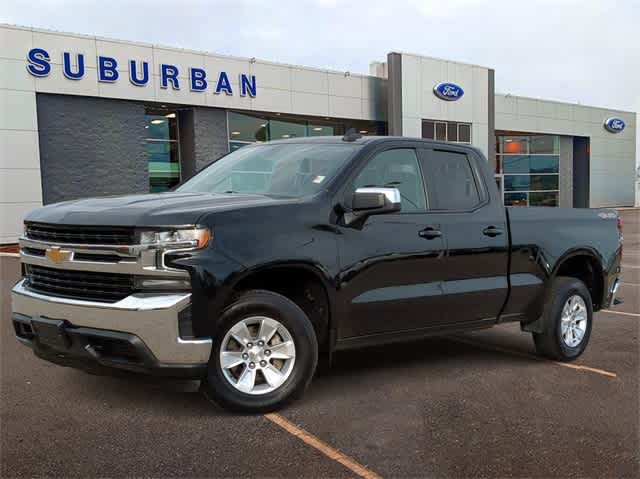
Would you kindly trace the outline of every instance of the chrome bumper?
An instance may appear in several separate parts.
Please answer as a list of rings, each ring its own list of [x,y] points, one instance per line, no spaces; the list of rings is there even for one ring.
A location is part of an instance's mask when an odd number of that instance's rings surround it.
[[[32,318],[41,317],[67,321],[74,326],[101,329],[132,334],[138,337],[153,354],[159,363],[169,365],[202,365],[208,363],[212,343],[211,339],[184,340],[179,337],[178,326],[178,313],[190,304],[191,293],[171,294],[133,294],[115,303],[104,303],[47,296],[25,289],[23,279],[12,289],[12,306],[13,312]]]

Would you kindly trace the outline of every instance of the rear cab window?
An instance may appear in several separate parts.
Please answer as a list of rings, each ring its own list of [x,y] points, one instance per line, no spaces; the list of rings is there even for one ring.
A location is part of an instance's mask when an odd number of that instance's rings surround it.
[[[445,210],[462,211],[471,210],[479,206],[481,202],[481,197],[476,177],[468,153],[463,151],[435,148],[422,150],[422,169],[428,193],[429,210]]]

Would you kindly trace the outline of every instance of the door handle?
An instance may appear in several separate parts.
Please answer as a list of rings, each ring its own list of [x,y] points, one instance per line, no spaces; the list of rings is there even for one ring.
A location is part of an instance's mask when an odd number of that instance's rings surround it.
[[[430,240],[443,236],[441,231],[431,227],[428,227],[418,232],[420,237]]]
[[[495,237],[503,234],[503,230],[494,226],[489,226],[483,230],[483,235],[491,237]]]

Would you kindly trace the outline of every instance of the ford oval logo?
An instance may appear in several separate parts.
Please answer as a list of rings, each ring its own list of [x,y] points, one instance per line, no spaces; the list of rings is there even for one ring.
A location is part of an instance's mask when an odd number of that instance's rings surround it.
[[[459,86],[453,83],[445,83],[438,83],[434,88],[434,94],[438,97],[443,100],[450,101],[455,101],[460,99],[464,94],[464,90]]]
[[[605,120],[604,126],[609,132],[616,133],[623,131],[626,125],[622,119],[614,117],[612,117]]]

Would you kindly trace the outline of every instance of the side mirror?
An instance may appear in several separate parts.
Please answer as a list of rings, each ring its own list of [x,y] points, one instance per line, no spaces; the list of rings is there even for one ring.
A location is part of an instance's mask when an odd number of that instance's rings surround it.
[[[401,194],[397,188],[369,187],[363,187],[356,190],[353,196],[352,205],[352,212],[358,216],[365,215],[373,215],[391,213],[396,212],[401,210]]]

